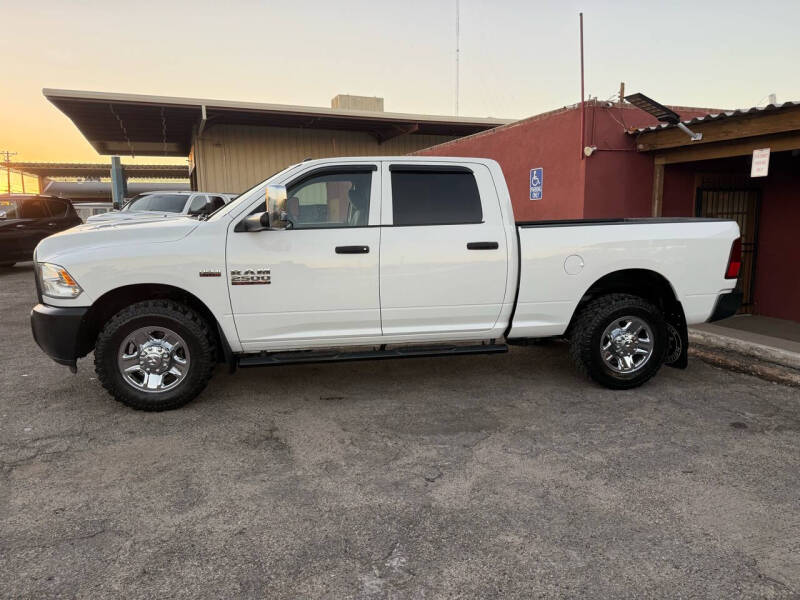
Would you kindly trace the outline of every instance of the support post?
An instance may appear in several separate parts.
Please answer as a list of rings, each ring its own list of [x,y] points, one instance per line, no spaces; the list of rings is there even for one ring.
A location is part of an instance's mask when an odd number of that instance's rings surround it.
[[[579,13],[580,33],[580,85],[581,83],[580,126],[581,129],[580,134],[580,157],[582,161],[586,158],[584,153],[585,143],[585,105],[584,82],[584,55],[583,32],[583,12]]]
[[[122,205],[127,192],[126,178],[122,164],[119,156],[111,156],[111,169],[110,171],[112,187],[112,202],[113,208],[118,210]]]
[[[664,168],[666,166],[662,163],[656,162],[654,166],[653,185],[652,208],[652,217],[662,217],[663,201]]]

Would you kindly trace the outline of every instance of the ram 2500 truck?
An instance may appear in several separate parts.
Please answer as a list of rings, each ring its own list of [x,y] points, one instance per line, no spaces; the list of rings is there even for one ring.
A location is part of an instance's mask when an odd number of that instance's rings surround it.
[[[136,409],[161,410],[179,407],[201,393],[219,362],[238,367],[377,358],[499,353],[537,338],[566,336],[577,367],[603,386],[618,389],[637,387],[652,377],[664,363],[686,367],[687,325],[723,318],[737,311],[741,295],[735,290],[740,262],[739,230],[736,222],[710,219],[628,219],[515,223],[509,193],[499,164],[487,159],[399,157],[315,159],[288,167],[210,215],[83,225],[44,239],[35,250],[35,269],[39,303],[31,310],[34,339],[51,358],[75,371],[77,359],[93,351],[98,381],[118,400]]]

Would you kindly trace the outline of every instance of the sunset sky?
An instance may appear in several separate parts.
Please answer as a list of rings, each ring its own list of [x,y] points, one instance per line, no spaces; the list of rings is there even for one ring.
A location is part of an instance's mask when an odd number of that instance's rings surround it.
[[[68,119],[42,97],[42,87],[170,95],[324,106],[338,93],[384,96],[386,111],[454,114],[455,0],[360,0],[265,2],[239,0],[178,2],[143,0],[132,2],[84,2],[0,0],[2,79],[0,99],[0,148],[17,152],[16,161],[108,161],[98,156]],[[585,12],[586,75],[587,92],[602,99],[613,96],[624,79],[628,92],[641,91],[665,103],[698,106],[744,107],[766,102],[767,94],[776,93],[779,101],[800,99],[799,37],[800,1],[650,2],[643,0],[614,2],[461,0],[461,116],[522,117],[579,101],[578,11]]]

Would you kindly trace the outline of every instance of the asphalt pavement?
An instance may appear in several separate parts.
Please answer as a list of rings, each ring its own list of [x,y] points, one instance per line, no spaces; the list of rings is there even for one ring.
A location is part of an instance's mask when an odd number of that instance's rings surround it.
[[[77,376],[49,360],[32,341],[27,315],[35,301],[30,264],[0,271],[0,577],[0,597],[11,598],[632,598],[796,598],[800,592],[800,390],[692,361],[687,371],[664,368],[652,382],[637,390],[615,393],[576,375],[560,342],[513,349],[509,354],[252,369],[229,375],[220,367],[206,392],[182,410],[152,414],[133,411],[109,398],[95,379],[91,357],[80,361]]]

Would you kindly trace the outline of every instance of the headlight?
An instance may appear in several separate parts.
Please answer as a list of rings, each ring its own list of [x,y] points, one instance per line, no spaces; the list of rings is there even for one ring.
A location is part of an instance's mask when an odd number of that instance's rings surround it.
[[[64,268],[58,265],[49,263],[36,263],[39,280],[40,281],[43,295],[55,298],[76,298],[82,291],[82,289]]]

